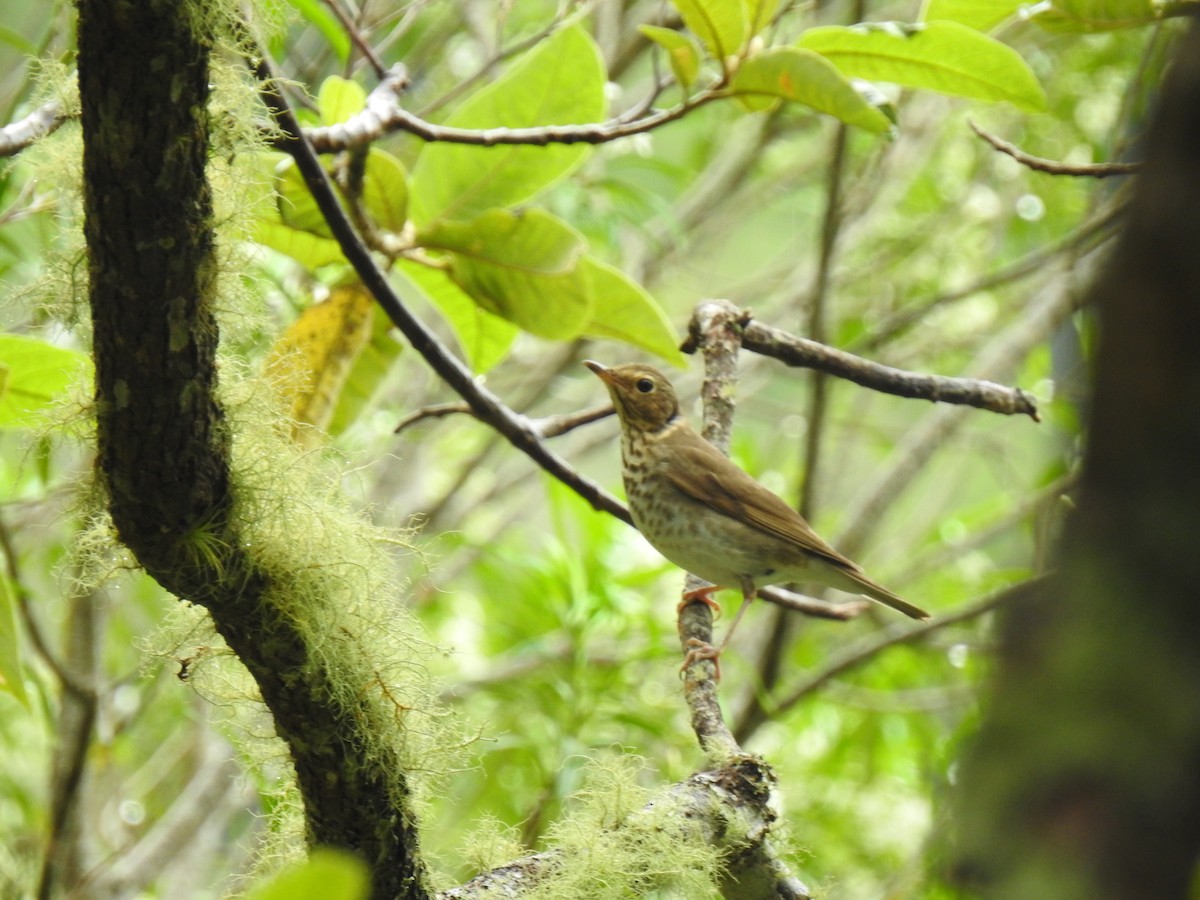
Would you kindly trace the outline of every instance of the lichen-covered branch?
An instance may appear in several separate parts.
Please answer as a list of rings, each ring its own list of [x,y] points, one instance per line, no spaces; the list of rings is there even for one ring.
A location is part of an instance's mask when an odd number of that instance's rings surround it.
[[[40,106],[24,117],[0,129],[0,158],[15,155],[41,138],[53,132],[68,118],[59,103],[52,101]]]
[[[343,123],[307,129],[304,133],[311,146],[319,153],[330,153],[364,146],[393,132],[404,131],[430,142],[445,142],[481,146],[516,145],[544,146],[551,144],[602,144],[633,135],[649,132],[681,118],[696,109],[726,95],[719,87],[698,91],[676,106],[629,120],[617,119],[609,122],[573,125],[553,125],[518,128],[465,129],[431,123],[404,109],[398,102],[398,94],[407,86],[407,73],[402,66],[393,68],[388,75],[368,96],[365,110]]]
[[[790,366],[812,368],[885,393],[903,397],[970,406],[1006,415],[1023,414],[1039,422],[1036,400],[1020,388],[1010,388],[982,379],[951,377],[908,372],[879,364],[811,340],[801,338],[754,320],[750,311],[742,311],[740,316],[743,346],[748,350],[777,359]],[[696,345],[693,317],[692,336],[682,349],[691,353]]]

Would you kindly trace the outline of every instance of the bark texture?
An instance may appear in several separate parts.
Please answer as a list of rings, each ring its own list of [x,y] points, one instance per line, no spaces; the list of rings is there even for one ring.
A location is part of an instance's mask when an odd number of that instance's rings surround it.
[[[79,72],[84,140],[85,210],[94,337],[100,474],[119,536],[153,577],[172,593],[207,606],[221,634],[257,680],[281,736],[290,747],[305,805],[310,841],[356,850],[370,865],[375,898],[427,897],[412,815],[397,806],[399,755],[367,751],[362,711],[336,702],[328,673],[311,665],[306,635],[281,613],[270,575],[243,545],[231,515],[230,434],[216,393],[218,328],[213,311],[215,262],[211,194],[206,175],[209,141],[208,100],[212,38],[205,5],[171,0],[79,0]]]
[[[1193,888],[1200,844],[1200,589],[1200,554],[1196,550],[1196,521],[1200,503],[1200,252],[1200,26],[1196,21],[1178,50],[1147,139],[1147,157],[1128,220],[1107,269],[1091,292],[1101,323],[1092,420],[1078,506],[1064,533],[1060,573],[1008,618],[992,701],[974,751],[963,768],[958,804],[962,834],[956,860],[958,877],[987,897],[1121,898],[1155,900],[1187,897]]]

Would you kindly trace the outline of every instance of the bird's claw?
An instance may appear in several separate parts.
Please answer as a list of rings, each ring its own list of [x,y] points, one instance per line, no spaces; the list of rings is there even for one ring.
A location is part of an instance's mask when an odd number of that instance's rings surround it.
[[[720,649],[698,638],[689,638],[686,643],[688,649],[680,669],[680,677],[683,677],[685,671],[695,663],[706,659],[712,661],[714,668],[714,680],[719,683],[720,679],[720,664],[719,659]]]
[[[703,587],[683,592],[681,600],[677,606],[677,616],[688,605],[694,602],[701,602],[710,608],[713,613],[714,620],[719,619],[721,615],[721,608],[718,602],[712,599],[711,594],[722,588],[716,584]]]

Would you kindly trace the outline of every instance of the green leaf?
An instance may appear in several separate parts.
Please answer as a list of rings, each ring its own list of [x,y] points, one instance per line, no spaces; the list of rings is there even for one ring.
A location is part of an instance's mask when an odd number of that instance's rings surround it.
[[[534,334],[550,339],[569,339],[578,335],[593,311],[586,282],[575,265],[586,248],[586,240],[567,224],[547,212],[535,209],[519,213],[491,209],[469,223],[447,222],[417,235],[419,244],[448,251],[449,275],[478,305]]]
[[[253,240],[265,246],[291,257],[310,270],[314,270],[322,266],[334,263],[342,263],[346,261],[336,240],[318,236],[306,231],[300,231],[278,222],[260,219],[255,225]]]
[[[349,852],[321,846],[312,851],[306,863],[287,868],[276,874],[267,882],[258,886],[244,895],[245,900],[367,900],[370,883],[365,863]]]
[[[6,691],[14,696],[26,709],[30,709],[30,700],[24,684],[24,666],[21,659],[21,646],[17,636],[16,601],[15,591],[7,576],[0,575],[0,691]]]
[[[770,25],[779,5],[779,0],[743,0],[748,30],[748,36],[754,36]]]
[[[333,236],[329,226],[293,159],[289,157],[280,161],[276,167],[273,183],[276,194],[276,206],[281,222],[289,228],[328,238]]]
[[[673,73],[679,84],[686,89],[694,83],[699,73],[701,54],[700,48],[692,38],[672,29],[651,25],[641,25],[638,30],[649,39],[664,49]]]
[[[443,222],[417,233],[416,240],[420,246],[454,252],[458,258],[469,258],[485,263],[525,271],[554,275],[570,273],[586,248],[586,240],[567,223],[543,210],[534,208],[516,212],[499,209],[488,210],[469,222]]]
[[[600,53],[591,38],[578,25],[562,29],[530,50],[504,75],[469,98],[445,123],[449,126],[478,129],[590,123],[604,119],[606,75]],[[439,142],[427,144],[417,159],[411,177],[411,216],[418,225],[427,225],[439,219],[468,219],[489,208],[511,206],[527,200],[565,176],[580,164],[590,148],[580,145],[516,146],[483,147]]]
[[[732,89],[750,109],[765,109],[777,98],[806,105],[820,112],[832,115],[849,124],[877,133],[887,133],[891,128],[891,123],[885,115],[865,100],[847,79],[830,61],[811,51],[793,48],[777,48],[754,56],[744,62],[732,80]]]
[[[336,17],[321,0],[288,0],[289,4],[307,21],[314,26],[330,46],[341,63],[345,63],[349,59],[350,47],[350,39]]]
[[[331,74],[323,81],[318,93],[317,100],[322,125],[334,125],[345,121],[363,110],[366,102],[366,94],[363,88],[355,82]]]
[[[0,334],[0,428],[24,428],[36,426],[41,415],[57,401],[74,381],[84,375],[90,367],[89,359],[82,353],[57,347],[43,341],[22,335]]]
[[[474,372],[486,372],[506,356],[519,331],[515,325],[481,308],[454,283],[445,272],[402,260],[397,267],[397,274],[410,289],[416,291],[438,309],[453,329],[464,356]]]
[[[646,350],[677,366],[684,367],[684,356],[678,348],[679,339],[667,316],[649,293],[619,270],[590,256],[585,256],[580,263],[594,300],[593,316],[582,331],[587,335],[621,341]]]
[[[1053,0],[1045,10],[1039,3],[1039,12],[1032,17],[1034,22],[1047,30],[1059,32],[1093,32],[1119,30],[1147,25],[1160,21],[1166,17],[1179,15],[1191,8],[1188,3],[1177,0],[1090,0]]]
[[[942,92],[950,95],[990,101],[1006,101],[1024,109],[1037,111],[1046,108],[1045,93],[1027,64],[1012,48],[957,22],[940,21],[916,25],[889,23],[847,27],[831,26],[810,29],[801,36],[798,46],[817,52],[831,61],[846,75]]]
[[[1016,14],[1026,4],[1025,0],[925,0],[920,19],[925,22],[942,21],[954,21],[980,31],[987,32]]]
[[[406,223],[408,203],[408,184],[407,171],[399,159],[383,150],[373,147],[369,149],[363,181],[362,205],[378,227],[395,232],[401,231]]]
[[[742,0],[672,0],[687,27],[705,44],[712,56],[724,66],[727,58],[738,53],[747,39],[745,12]]]

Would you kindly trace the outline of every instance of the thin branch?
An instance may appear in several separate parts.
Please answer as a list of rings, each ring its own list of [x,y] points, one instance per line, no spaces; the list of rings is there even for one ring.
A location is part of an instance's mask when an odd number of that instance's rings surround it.
[[[942,570],[954,561],[977,549],[985,546],[994,539],[1006,533],[1016,525],[1034,514],[1047,504],[1057,501],[1078,483],[1080,471],[1072,471],[1032,494],[1016,501],[1012,508],[991,522],[977,529],[961,541],[942,544],[923,554],[911,557],[895,576],[900,583],[912,582],[930,573]]]
[[[6,572],[16,599],[17,611],[39,658],[49,667],[63,688],[80,699],[94,702],[97,694],[94,688],[82,681],[59,659],[42,632],[31,607],[31,599],[22,579],[19,563],[9,530],[5,522],[0,518],[0,549],[5,557]]]
[[[37,108],[26,116],[0,129],[0,158],[12,156],[27,148],[41,138],[51,133],[70,117],[57,101],[50,101]]]
[[[551,125],[521,128],[466,129],[433,124],[398,106],[397,96],[407,82],[407,72],[397,65],[368,96],[365,110],[343,123],[304,130],[304,135],[316,153],[336,152],[367,144],[395,131],[404,131],[426,140],[488,147],[500,145],[599,144],[650,131],[683,117],[698,107],[727,96],[723,82],[693,95],[677,106],[630,121],[613,120],[607,123],[593,123],[574,125]],[[293,143],[296,136],[289,134],[284,143]]]
[[[928,375],[910,372],[882,365],[757,322],[749,311],[741,311],[740,316],[744,326],[743,346],[748,350],[777,359],[790,366],[813,368],[879,391],[898,396],[969,406],[1006,415],[1023,414],[1040,421],[1034,397],[1018,388],[1010,388],[982,379]],[[691,333],[682,350],[693,353],[697,346],[694,318]]]
[[[897,443],[886,465],[862,489],[844,512],[845,528],[836,545],[852,559],[863,547],[870,534],[883,523],[887,511],[898,496],[915,483],[915,475],[934,453],[947,446],[949,438],[965,423],[968,410],[960,406],[941,406],[932,410]],[[970,369],[975,375],[984,379],[1010,372],[1068,316],[1079,306],[1079,296],[1063,273],[1049,280],[1040,294],[1028,301],[1019,318],[982,347]],[[1079,277],[1084,273],[1078,270],[1073,277]]]
[[[372,67],[377,77],[383,80],[389,72],[355,23],[349,17],[338,0],[325,0],[326,4],[337,18],[346,32],[349,38]]]
[[[1125,193],[1121,190],[1110,204],[1063,238],[1035,250],[961,287],[936,296],[926,301],[907,305],[891,314],[879,323],[859,341],[851,345],[851,350],[870,353],[916,324],[937,309],[980,292],[991,290],[1043,271],[1053,259],[1063,253],[1089,249],[1089,243],[1107,240],[1126,211]]]
[[[478,382],[469,368],[450,351],[404,304],[355,230],[313,147],[308,141],[285,98],[278,88],[278,82],[264,54],[255,70],[263,85],[263,95],[283,136],[281,147],[295,159],[297,166],[346,258],[392,322],[438,375],[466,401],[475,415],[502,435],[515,447],[552,475],[577,492],[595,508],[606,511],[631,524],[628,509],[609,493],[581,475],[560,457],[546,448],[528,419],[516,413]]]
[[[465,402],[437,404],[420,408],[402,418],[393,430],[393,434],[399,434],[410,427],[428,419],[436,419],[461,414],[473,414],[472,408]]]
[[[699,741],[709,758],[715,762],[742,752],[724,719],[717,696],[717,667],[714,659],[686,657],[696,644],[711,646],[713,641],[713,611],[707,603],[694,602],[682,604],[679,609],[678,630],[681,647],[685,654],[684,695],[691,714],[691,723]],[[704,358],[705,376],[701,391],[704,413],[703,437],[728,455],[734,410],[733,387],[737,379],[737,358],[740,346],[740,332],[733,307],[715,303],[703,303],[693,316]],[[685,581],[684,596],[707,583],[689,573]]]
[[[1041,583],[1042,578],[1036,578],[964,605],[957,610],[939,614],[937,619],[915,627],[910,622],[900,622],[873,633],[851,645],[822,669],[795,687],[779,700],[766,699],[762,702],[771,717],[784,713],[834,679],[871,660],[883,651],[892,647],[925,639],[932,633],[979,617],[1025,593],[1030,586]]]
[[[968,120],[968,124],[975,134],[991,145],[995,149],[1010,156],[1022,165],[1033,170],[1049,174],[1100,178],[1138,173],[1143,168],[1140,163],[1069,164],[1030,155],[1014,145],[984,130],[973,121]]]

